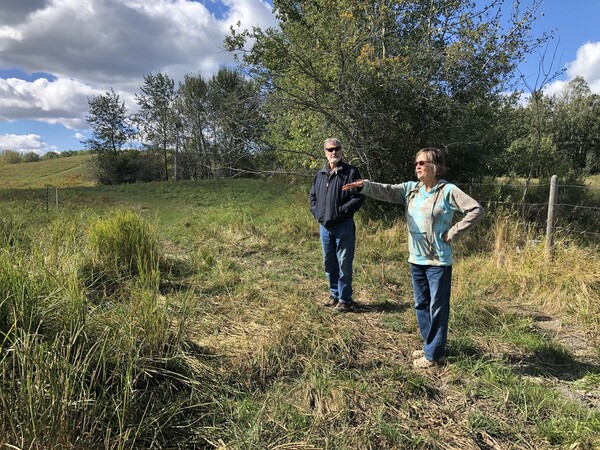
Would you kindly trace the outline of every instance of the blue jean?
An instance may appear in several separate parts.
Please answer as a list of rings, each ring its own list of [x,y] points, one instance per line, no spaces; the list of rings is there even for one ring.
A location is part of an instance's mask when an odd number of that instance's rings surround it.
[[[447,339],[450,304],[452,266],[432,266],[411,264],[411,271],[414,294],[416,316],[420,332],[424,343],[423,347],[424,355],[429,360],[438,360],[445,356]]]
[[[339,301],[345,303],[352,304],[352,268],[355,249],[355,225],[353,219],[348,219],[328,229],[320,224],[320,235],[322,247],[325,272],[328,280],[331,295]]]

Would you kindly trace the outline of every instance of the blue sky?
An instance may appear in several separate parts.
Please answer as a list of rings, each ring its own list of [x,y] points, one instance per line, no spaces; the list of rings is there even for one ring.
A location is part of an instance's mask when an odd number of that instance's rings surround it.
[[[162,71],[178,81],[191,72],[209,76],[221,66],[232,63],[232,56],[221,47],[231,25],[240,21],[244,28],[275,26],[271,1],[260,0],[0,0],[0,151],[8,148],[26,152],[33,151],[39,154],[84,148],[80,141],[90,136],[85,118],[88,109],[87,98],[113,89],[123,99],[130,110],[135,108],[133,97],[143,82],[143,75]],[[533,33],[537,35],[554,30],[554,39],[549,42],[545,57],[543,71],[567,69],[562,76],[544,84],[546,92],[557,93],[570,78],[582,75],[595,93],[600,93],[600,29],[597,24],[600,14],[600,0],[543,0],[539,12],[544,14],[534,23]],[[534,54],[519,68],[529,86],[539,87],[541,54]],[[535,0],[522,0],[523,5]]]

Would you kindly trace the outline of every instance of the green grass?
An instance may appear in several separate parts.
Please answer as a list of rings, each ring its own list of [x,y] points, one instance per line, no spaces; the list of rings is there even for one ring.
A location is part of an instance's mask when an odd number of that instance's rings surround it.
[[[355,270],[356,313],[338,316],[319,306],[326,293],[317,226],[307,210],[307,186],[270,179],[137,184],[128,186],[60,188],[58,209],[45,207],[45,190],[5,189],[0,198],[0,400],[2,404],[0,443],[25,448],[212,448],[376,449],[594,448],[600,445],[600,418],[596,408],[599,368],[600,259],[597,250],[560,243],[554,264],[546,264],[542,248],[515,249],[515,244],[529,238],[527,228],[506,216],[493,217],[456,246],[448,367],[422,372],[412,369],[410,353],[420,346],[414,315],[406,249],[406,232],[403,222],[379,223],[357,216],[358,241]]]
[[[0,177],[1,181],[0,185],[2,188],[19,189],[34,189],[48,186],[56,188],[79,186],[91,186],[95,184],[87,172],[87,163],[93,156],[89,154],[86,154],[34,162],[14,164],[0,164]]]

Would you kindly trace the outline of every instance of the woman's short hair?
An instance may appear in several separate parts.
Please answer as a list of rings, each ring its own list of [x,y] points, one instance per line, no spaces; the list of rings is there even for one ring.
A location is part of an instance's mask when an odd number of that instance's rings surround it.
[[[433,167],[436,178],[442,177],[446,174],[447,170],[445,163],[445,155],[443,150],[436,148],[423,148],[416,153],[416,159],[421,154],[425,155],[428,161]]]

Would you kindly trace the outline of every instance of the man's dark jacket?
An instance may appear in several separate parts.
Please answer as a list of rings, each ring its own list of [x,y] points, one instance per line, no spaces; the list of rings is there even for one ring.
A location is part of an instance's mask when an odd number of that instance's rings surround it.
[[[364,202],[364,196],[358,193],[355,189],[344,191],[341,189],[344,185],[361,179],[358,169],[350,164],[340,161],[337,166],[337,170],[331,173],[328,172],[328,163],[326,162],[322,169],[316,173],[310,192],[310,204],[311,212],[318,222],[328,228],[332,227],[346,219],[352,218],[355,212],[361,207]]]

